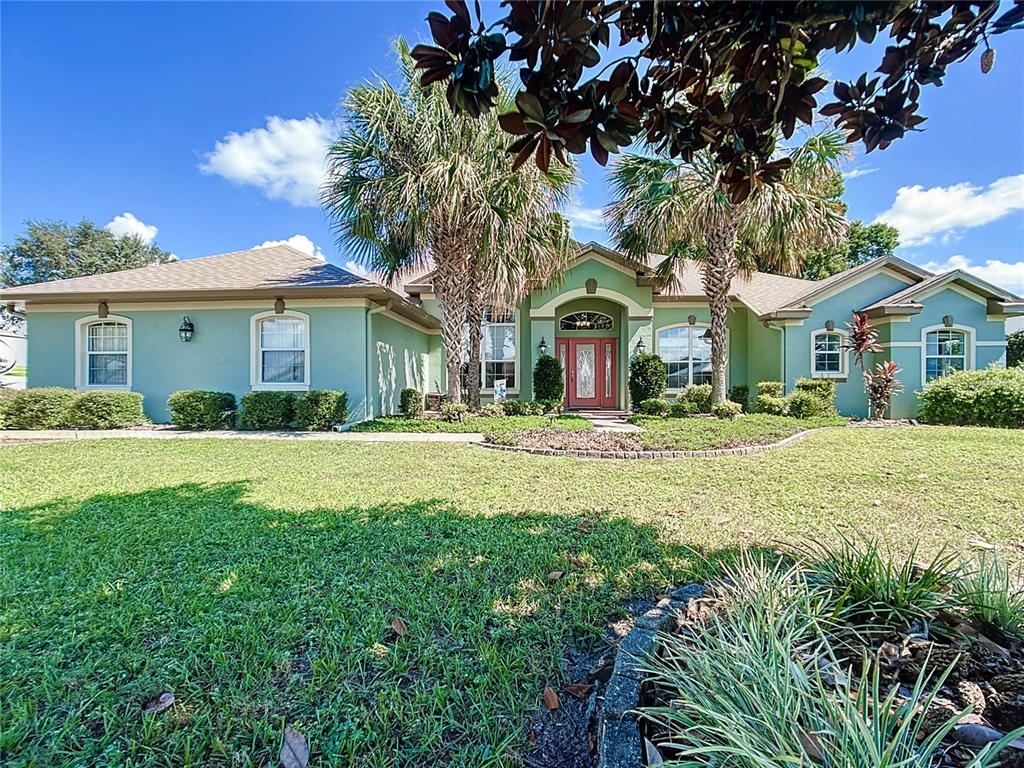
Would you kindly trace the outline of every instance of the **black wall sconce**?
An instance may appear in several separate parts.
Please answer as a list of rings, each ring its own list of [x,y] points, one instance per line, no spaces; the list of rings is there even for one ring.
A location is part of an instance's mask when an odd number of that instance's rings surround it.
[[[195,331],[195,327],[189,316],[185,315],[178,331],[181,342],[187,343],[191,341]]]
[[[644,353],[646,349],[646,345],[642,337],[638,341],[634,348],[635,354],[639,355]]]
[[[943,325],[948,328],[954,326],[954,319],[952,315],[945,315],[943,318]]]
[[[539,355],[543,356],[547,354],[548,346],[546,340],[543,336],[538,346]]]
[[[826,321],[825,327],[827,331],[831,332],[835,330],[835,323],[833,320],[830,320]]]

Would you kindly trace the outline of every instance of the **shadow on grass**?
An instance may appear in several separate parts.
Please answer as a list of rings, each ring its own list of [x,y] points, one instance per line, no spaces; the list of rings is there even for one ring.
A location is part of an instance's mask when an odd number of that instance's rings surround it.
[[[366,508],[279,510],[248,500],[246,482],[186,485],[8,510],[0,515],[0,542],[12,567],[0,573],[3,619],[0,629],[0,707],[7,725],[0,736],[0,750],[11,765],[148,763],[160,765],[261,764],[275,760],[284,725],[293,724],[308,736],[319,759],[342,764],[505,765],[522,742],[522,714],[537,705],[544,682],[559,678],[558,662],[567,644],[602,644],[604,626],[629,596],[656,594],[707,566],[694,551],[663,541],[655,527],[605,513],[586,517],[548,514],[469,515],[436,499]],[[141,706],[164,691],[174,692],[175,705],[161,715],[143,715]]]

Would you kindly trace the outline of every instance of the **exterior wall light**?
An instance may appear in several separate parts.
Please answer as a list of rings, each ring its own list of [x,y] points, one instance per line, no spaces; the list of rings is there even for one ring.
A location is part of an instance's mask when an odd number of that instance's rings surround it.
[[[945,327],[952,327],[954,324],[954,319],[952,315],[945,315],[943,318],[943,323]]]
[[[539,355],[543,356],[547,354],[548,347],[545,337],[544,339],[543,335],[538,346]]]
[[[634,348],[635,354],[639,355],[644,353],[646,349],[646,345],[642,337],[638,341]]]
[[[285,309],[285,303],[283,299],[279,298],[275,300],[274,306],[274,310],[275,314],[283,314]]]
[[[831,332],[835,330],[835,323],[833,320],[830,320],[826,321],[825,327],[827,331]]]
[[[191,341],[195,331],[195,327],[189,316],[185,315],[178,331],[181,342],[187,343]]]

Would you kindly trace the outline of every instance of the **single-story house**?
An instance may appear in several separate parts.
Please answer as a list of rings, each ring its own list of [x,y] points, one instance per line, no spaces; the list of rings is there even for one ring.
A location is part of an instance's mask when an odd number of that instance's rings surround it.
[[[446,390],[439,308],[429,272],[393,289],[282,245],[123,271],[1,290],[0,302],[23,302],[29,323],[29,386],[122,389],[143,393],[148,415],[156,422],[168,421],[167,396],[179,389],[206,389],[222,391],[345,389],[354,420],[397,412],[401,389],[411,387],[425,392]],[[894,400],[892,416],[913,416],[917,409],[915,393],[928,380],[955,370],[1005,364],[1007,317],[1024,314],[1024,300],[960,270],[936,275],[891,255],[816,282],[758,272],[735,280],[728,324],[730,386],[780,379],[789,391],[799,377],[823,377],[837,381],[839,410],[848,415],[866,415],[862,376],[845,348],[847,323],[855,312],[865,312],[879,330],[881,351],[866,358],[868,366],[889,358],[899,363],[905,392]],[[482,370],[485,397],[504,379],[509,397],[532,398],[531,370],[541,353],[557,355],[566,370],[566,407],[582,409],[628,409],[628,360],[641,349],[658,353],[668,366],[668,396],[688,385],[710,382],[709,312],[696,263],[687,264],[678,285],[660,289],[652,276],[660,257],[639,261],[592,242],[581,246],[569,269],[556,282],[531,286],[515,312],[488,315],[484,330]]]

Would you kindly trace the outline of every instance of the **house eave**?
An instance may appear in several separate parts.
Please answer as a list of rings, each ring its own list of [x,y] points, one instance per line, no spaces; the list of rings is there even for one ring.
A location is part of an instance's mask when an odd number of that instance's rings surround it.
[[[919,304],[900,304],[898,305],[885,305],[873,307],[859,311],[870,319],[898,316],[910,316],[918,314],[924,309],[923,305]]]
[[[812,315],[813,311],[811,308],[803,307],[801,308],[785,308],[769,312],[758,316],[763,321],[771,321],[793,319],[807,319]]]
[[[1003,301],[991,299],[987,303],[987,315],[1017,316],[1024,315],[1024,301]]]

